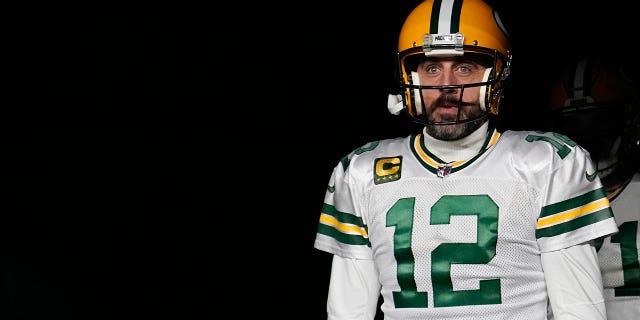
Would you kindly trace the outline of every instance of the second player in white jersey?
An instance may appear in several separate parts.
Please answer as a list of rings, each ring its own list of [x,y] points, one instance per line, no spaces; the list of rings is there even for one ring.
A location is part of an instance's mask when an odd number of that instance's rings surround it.
[[[638,96],[638,74],[628,67],[635,66],[635,58],[616,55],[610,56],[599,55],[578,57],[568,62],[552,85],[549,104],[553,129],[572,138],[589,151],[610,202],[618,227],[620,231],[596,242],[597,255],[601,271],[608,320],[640,319],[640,234],[638,224],[640,217],[640,175],[638,171],[640,163],[640,100]]]
[[[602,278],[607,308],[608,319],[634,319],[640,317],[640,265],[639,261],[640,251],[639,247],[640,241],[640,229],[638,225],[640,218],[640,173],[636,173],[620,194],[610,200],[611,204],[619,230],[619,232],[605,239],[598,247],[598,257],[602,274]]]

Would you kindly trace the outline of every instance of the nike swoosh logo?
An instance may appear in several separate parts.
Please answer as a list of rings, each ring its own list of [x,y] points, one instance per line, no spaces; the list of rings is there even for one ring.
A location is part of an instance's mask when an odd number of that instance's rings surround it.
[[[333,193],[335,190],[335,186],[328,186],[327,189],[330,193]]]
[[[585,172],[585,176],[588,181],[591,182],[594,180],[597,175],[597,170],[595,171],[591,174],[589,174],[586,170]]]

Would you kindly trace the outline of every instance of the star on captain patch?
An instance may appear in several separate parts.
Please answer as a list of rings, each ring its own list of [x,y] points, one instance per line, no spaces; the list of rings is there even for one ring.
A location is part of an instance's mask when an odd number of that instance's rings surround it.
[[[401,176],[402,156],[397,156],[395,157],[388,157],[375,159],[374,164],[374,183],[379,184],[399,180]]]

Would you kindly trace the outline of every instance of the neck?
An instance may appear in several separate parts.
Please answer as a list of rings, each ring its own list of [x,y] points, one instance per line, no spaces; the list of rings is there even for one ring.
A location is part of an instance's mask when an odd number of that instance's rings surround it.
[[[480,152],[485,140],[489,125],[487,121],[483,125],[467,136],[458,140],[448,141],[437,139],[431,136],[423,129],[425,144],[429,151],[442,160],[448,163],[454,161],[466,160],[476,155]]]

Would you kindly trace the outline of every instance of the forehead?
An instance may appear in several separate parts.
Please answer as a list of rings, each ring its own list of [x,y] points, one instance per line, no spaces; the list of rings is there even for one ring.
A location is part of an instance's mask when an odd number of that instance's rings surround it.
[[[424,56],[420,58],[420,63],[440,63],[447,64],[451,63],[453,64],[468,63],[475,64],[486,67],[490,66],[490,61],[486,57],[481,55],[466,54],[462,56],[438,57],[428,57]]]

